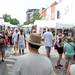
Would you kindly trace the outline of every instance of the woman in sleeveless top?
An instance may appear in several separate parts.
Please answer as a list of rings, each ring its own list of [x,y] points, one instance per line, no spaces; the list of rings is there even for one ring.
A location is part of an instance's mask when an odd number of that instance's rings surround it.
[[[20,30],[20,34],[18,36],[18,42],[19,50],[19,54],[23,54],[24,54],[25,42],[25,37],[23,33],[23,30]],[[20,52],[22,51],[22,53]],[[21,49],[22,49],[22,50],[21,50]]]

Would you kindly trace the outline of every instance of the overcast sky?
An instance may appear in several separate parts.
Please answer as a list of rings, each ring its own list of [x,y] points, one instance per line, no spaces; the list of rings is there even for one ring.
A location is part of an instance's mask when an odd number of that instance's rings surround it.
[[[0,0],[0,16],[1,16],[6,13],[11,15],[11,17],[15,18],[13,17],[17,18],[22,24],[26,19],[26,14],[25,13],[27,9],[37,8],[48,7],[48,5],[49,5],[51,0]]]

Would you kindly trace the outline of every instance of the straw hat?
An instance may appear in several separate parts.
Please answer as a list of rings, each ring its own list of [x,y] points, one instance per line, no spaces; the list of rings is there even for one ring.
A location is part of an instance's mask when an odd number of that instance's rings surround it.
[[[26,41],[34,45],[41,46],[42,45],[41,42],[41,35],[37,33],[31,33],[29,37],[27,37]]]

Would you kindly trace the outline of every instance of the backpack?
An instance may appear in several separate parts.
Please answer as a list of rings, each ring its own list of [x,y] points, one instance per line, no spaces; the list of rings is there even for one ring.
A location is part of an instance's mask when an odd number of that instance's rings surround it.
[[[74,54],[73,58],[75,61],[75,46],[71,45],[73,44],[67,43],[72,46],[74,50]]]

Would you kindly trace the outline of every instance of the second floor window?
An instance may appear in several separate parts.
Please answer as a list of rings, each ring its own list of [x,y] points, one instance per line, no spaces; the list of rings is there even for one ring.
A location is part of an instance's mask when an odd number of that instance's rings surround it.
[[[61,18],[60,17],[60,13],[61,12],[57,11],[57,19]]]

